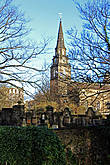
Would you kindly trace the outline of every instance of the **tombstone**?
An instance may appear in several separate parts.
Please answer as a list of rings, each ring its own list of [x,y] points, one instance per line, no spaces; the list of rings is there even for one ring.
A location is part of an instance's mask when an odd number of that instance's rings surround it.
[[[58,112],[54,112],[53,115],[53,125],[57,127],[58,129]],[[52,127],[53,127],[53,126],[52,125]]]
[[[46,123],[45,122],[47,118],[46,115],[45,111],[44,113],[41,114],[40,123],[40,125],[45,125]]]
[[[89,107],[86,112],[86,115],[91,119],[93,119],[95,117],[95,113],[93,109],[93,107]]]
[[[26,112],[26,121],[27,125],[31,125],[32,123],[32,112],[30,111],[28,112]]]
[[[32,125],[36,125],[37,124],[36,113],[33,109],[32,114]]]
[[[26,126],[26,119],[24,118],[23,117],[22,126]]]
[[[53,125],[57,127],[55,128],[62,128],[63,126],[62,122],[63,124],[63,112],[54,112],[53,115]]]
[[[44,109],[43,108],[40,108],[35,110],[36,112],[36,120],[38,126],[41,122],[41,114],[44,113]]]
[[[63,119],[63,125],[66,126],[71,123],[71,121],[70,116],[64,116]]]
[[[71,118],[71,113],[69,109],[70,108],[65,108],[63,114],[63,126],[70,126],[72,117]]]
[[[3,125],[11,125],[12,112],[14,112],[12,110],[14,109],[10,108],[3,108],[1,112],[2,124]]]
[[[2,123],[2,118],[1,113],[3,112],[0,112],[0,126]]]
[[[13,108],[13,110],[12,119],[14,123],[14,125],[18,126],[22,126],[22,124],[24,116],[24,104],[23,106],[19,100],[18,105],[14,105]]]
[[[49,106],[46,107],[46,114],[48,122],[51,128],[51,126],[52,126],[54,121],[53,112],[53,107],[49,105]]]

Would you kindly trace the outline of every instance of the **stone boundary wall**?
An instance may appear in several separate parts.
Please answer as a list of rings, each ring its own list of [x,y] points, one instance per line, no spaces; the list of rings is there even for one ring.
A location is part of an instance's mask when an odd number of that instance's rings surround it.
[[[71,150],[74,156],[77,160],[78,162],[84,162],[82,164],[92,165],[97,164],[101,161],[103,165],[105,164],[105,161],[110,161],[110,128],[108,127],[85,127],[81,128],[69,129],[57,129],[53,131],[58,135],[65,147],[65,149],[66,151]],[[81,163],[77,163],[79,164]]]

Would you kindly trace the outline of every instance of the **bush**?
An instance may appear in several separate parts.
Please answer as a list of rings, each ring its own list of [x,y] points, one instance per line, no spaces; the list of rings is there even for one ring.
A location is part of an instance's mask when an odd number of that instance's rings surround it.
[[[6,161],[8,165],[66,165],[65,154],[64,149],[60,141],[56,135],[55,133],[54,133],[50,130],[46,128],[30,127],[0,127],[0,164],[4,164]]]

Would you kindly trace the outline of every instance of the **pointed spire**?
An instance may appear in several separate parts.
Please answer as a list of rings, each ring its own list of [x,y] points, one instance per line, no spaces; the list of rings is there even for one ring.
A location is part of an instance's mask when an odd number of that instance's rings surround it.
[[[58,35],[57,42],[56,49],[60,48],[64,48],[65,50],[64,40],[63,36],[62,23],[61,18],[60,17],[60,21]]]

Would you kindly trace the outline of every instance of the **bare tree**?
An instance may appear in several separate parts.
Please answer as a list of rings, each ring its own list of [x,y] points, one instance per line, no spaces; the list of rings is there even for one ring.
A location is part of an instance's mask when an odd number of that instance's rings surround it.
[[[16,7],[12,5],[12,0],[1,0],[0,3],[0,84],[8,84],[17,87],[22,87],[26,86],[37,87],[39,86],[39,82],[38,75],[42,70],[38,64],[39,64],[38,59],[38,55],[41,55],[45,53],[48,41],[46,40],[38,44],[33,42],[29,40],[28,35],[29,34],[31,30],[29,26],[28,25],[28,21],[25,17],[23,13]],[[36,65],[35,63],[36,60]]]
[[[82,30],[80,33],[79,29],[73,28],[67,31],[67,32],[69,39],[69,56],[71,61],[73,72],[72,76],[74,84],[76,83],[78,88],[80,89],[80,93],[79,91],[80,97],[79,97],[83,105],[86,104],[86,105],[95,107],[96,110],[100,105],[101,110],[102,112],[105,108],[107,112],[107,103],[109,103],[110,97],[110,86],[109,88],[110,80],[110,4],[109,0],[93,0],[91,1],[89,0],[84,3],[84,2],[81,4],[74,0],[74,4],[75,4],[80,14],[82,26]]]
[[[38,87],[35,95],[35,99],[39,100],[40,101],[45,101],[43,100],[47,101],[50,101],[51,100],[50,91],[50,80],[49,76],[50,78],[49,74],[49,70],[50,72],[49,67],[45,59],[43,66],[42,65],[42,70],[43,70],[40,75],[41,77],[41,81],[39,87],[39,89]]]
[[[75,80],[83,82],[102,82],[106,73],[109,73],[110,65],[110,4],[109,0],[93,0],[82,4],[75,2],[77,8],[80,14],[83,24],[83,29],[81,33],[79,33],[77,29],[76,31],[73,27],[69,30],[68,31],[68,35],[70,40],[69,45],[70,43],[70,50],[69,52],[70,58],[72,62],[74,71],[73,78]]]

